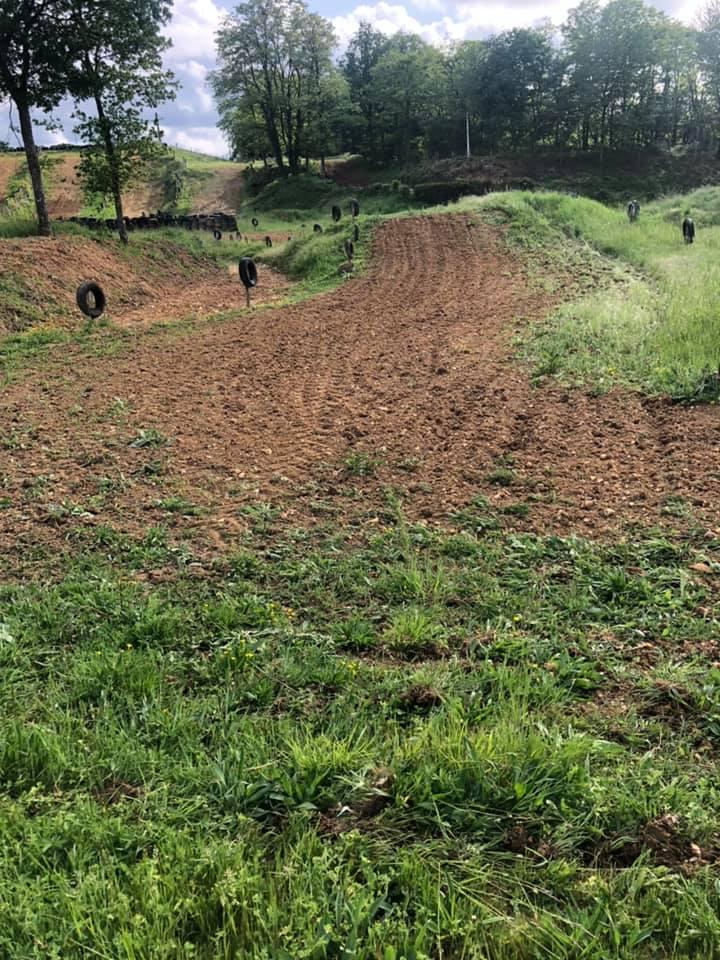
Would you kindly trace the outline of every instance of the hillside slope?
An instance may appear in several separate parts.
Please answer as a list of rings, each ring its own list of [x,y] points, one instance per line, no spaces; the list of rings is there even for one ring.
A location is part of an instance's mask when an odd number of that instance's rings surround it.
[[[235,212],[242,192],[242,165],[182,150],[171,150],[171,157],[182,171],[182,191],[180,201],[182,212]],[[75,151],[44,153],[46,166],[45,181],[49,212],[52,218],[67,218],[88,211],[77,173],[79,154]],[[0,153],[0,211],[4,206],[11,210],[28,203],[30,196],[30,185],[22,153]],[[124,197],[125,212],[129,217],[140,216],[143,212],[165,209],[172,204],[164,180],[167,175],[161,165],[152,171],[150,178],[127,191]]]
[[[75,303],[76,288],[84,281],[93,280],[100,284],[107,296],[107,317],[116,324],[132,326],[183,319],[196,314],[206,315],[243,306],[244,294],[236,272],[199,250],[195,251],[166,237],[137,238],[131,247],[124,249],[112,239],[90,239],[83,236],[63,236],[53,239],[33,237],[0,241],[0,336],[43,327],[78,329],[84,321]],[[253,296],[255,303],[272,299],[287,286],[280,276],[268,268],[263,268],[262,280]]]

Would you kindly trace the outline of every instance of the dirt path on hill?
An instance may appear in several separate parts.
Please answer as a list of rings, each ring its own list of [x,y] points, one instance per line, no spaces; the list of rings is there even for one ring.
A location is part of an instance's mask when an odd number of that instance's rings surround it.
[[[4,154],[0,154],[0,203],[4,202],[7,198],[7,193],[8,185],[22,161],[24,155],[13,153],[8,153]]]
[[[174,287],[168,283],[160,291],[154,290],[153,295],[143,306],[114,312],[112,317],[113,325],[125,328],[192,318],[211,317],[216,314],[245,308],[246,302],[245,291],[239,280],[237,268],[231,264],[226,271],[213,272],[210,278]],[[290,285],[284,276],[264,265],[258,263],[258,287],[250,294],[254,306],[271,304],[284,297]]]
[[[86,356],[75,347],[5,389],[0,397],[0,425],[5,441],[0,536],[8,549],[19,541],[64,537],[71,526],[109,524],[135,534],[160,521],[189,529],[197,543],[213,549],[233,542],[248,522],[242,506],[264,500],[278,505],[292,525],[351,515],[373,522],[389,486],[400,492],[408,515],[452,524],[452,512],[482,494],[495,507],[516,509],[506,520],[514,526],[548,532],[598,535],[619,529],[626,521],[659,522],[671,497],[709,526],[720,526],[720,407],[682,408],[618,392],[599,398],[553,386],[530,387],[525,369],[510,359],[512,332],[549,309],[548,297],[527,287],[522,268],[508,253],[496,231],[458,216],[390,221],[377,235],[370,274],[345,282],[333,292],[299,304],[243,314],[237,322],[203,325],[187,333],[140,335],[113,357]],[[164,511],[158,502],[172,494],[204,509],[201,516]],[[147,445],[129,445],[142,429],[158,431]],[[526,504],[527,517],[518,516],[517,503]],[[372,476],[358,476],[369,463],[374,469]]]
[[[214,168],[212,177],[200,185],[193,198],[191,209],[190,213],[203,213],[222,212],[233,214],[237,211],[243,191],[242,166],[228,166]]]

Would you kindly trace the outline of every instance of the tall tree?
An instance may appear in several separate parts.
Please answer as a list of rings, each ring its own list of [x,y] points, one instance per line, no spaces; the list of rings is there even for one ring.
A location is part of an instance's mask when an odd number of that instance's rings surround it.
[[[374,96],[373,71],[388,44],[387,38],[366,21],[361,21],[357,32],[351,40],[341,66],[348,85],[350,98],[358,109],[361,119],[357,136],[352,138],[350,149],[356,149],[373,159],[377,158],[378,113],[382,108]]]
[[[378,105],[382,118],[381,134],[384,146],[384,159],[397,159],[404,163],[411,158],[413,140],[420,148],[428,125],[444,107],[446,75],[441,52],[423,41],[420,37],[408,34],[398,34],[392,37],[372,70],[371,95]]]
[[[713,106],[714,124],[716,131],[720,123],[720,0],[712,0],[705,7],[700,16],[700,31],[698,37],[698,49],[700,65],[708,92]],[[720,135],[717,144],[718,157],[720,157]]]
[[[227,18],[217,36],[218,66],[210,77],[224,129],[232,131],[227,119],[241,107],[243,116],[261,115],[276,165],[282,173],[296,173],[300,171],[308,139],[319,112],[318,106],[324,80],[332,71],[331,55],[335,42],[332,26],[320,16],[309,12],[303,0],[249,0],[239,5],[231,16]],[[242,144],[233,143],[233,149],[242,153]]]
[[[31,111],[35,109],[46,112],[56,107],[67,90],[67,45],[69,38],[67,4],[62,0],[0,0],[0,97],[9,96],[17,108],[22,138],[32,186],[40,236],[50,236],[50,226],[38,150],[34,136]]]
[[[123,190],[142,170],[145,163],[157,156],[161,135],[156,117],[154,124],[148,118],[148,112],[174,96],[175,84],[171,73],[162,68],[162,54],[171,44],[159,31],[170,19],[171,0],[71,0],[75,56],[70,88],[76,100],[76,132],[88,146],[82,158],[80,170],[89,190],[112,196],[115,208],[117,228],[122,242],[128,243],[122,200]],[[94,107],[94,112],[88,112],[84,106],[88,100]]]

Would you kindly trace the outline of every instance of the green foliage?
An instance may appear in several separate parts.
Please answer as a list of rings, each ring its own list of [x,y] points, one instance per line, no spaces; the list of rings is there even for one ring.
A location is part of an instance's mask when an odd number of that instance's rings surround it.
[[[348,224],[326,222],[322,233],[314,233],[309,225],[301,235],[282,246],[262,254],[262,259],[272,265],[291,278],[302,283],[298,293],[317,292],[337,283],[339,266],[345,259],[343,241],[349,237],[350,229]],[[369,251],[372,231],[376,218],[362,217],[358,220],[362,237],[355,245],[354,264],[356,270],[360,270]]]
[[[302,173],[276,179],[266,185],[257,196],[253,197],[251,206],[253,211],[273,211],[277,216],[291,210],[308,210],[324,205],[329,208],[334,201],[338,188],[334,182],[308,173]]]
[[[127,243],[127,235],[123,221],[122,192],[131,183],[140,177],[150,163],[161,155],[161,133],[156,115],[154,125],[148,122],[147,111],[174,97],[174,82],[171,73],[162,69],[162,53],[170,44],[161,34],[161,29],[170,19],[170,5],[164,0],[106,0],[101,3],[81,0],[72,8],[73,45],[77,66],[68,83],[75,100],[76,133],[89,148],[82,152],[79,173],[88,196],[113,199],[121,238]],[[92,101],[95,113],[88,113],[85,104]]]
[[[33,130],[32,109],[48,114],[58,104],[69,88],[69,66],[72,58],[68,52],[73,30],[69,28],[69,0],[59,0],[53,3],[39,3],[35,0],[0,0],[0,100],[11,99],[17,109],[28,168],[30,175],[39,233],[48,236],[50,231],[48,214],[42,186],[42,173]]]
[[[41,322],[45,317],[45,306],[44,299],[37,290],[11,272],[6,272],[0,269],[0,328],[3,332],[18,333]]]
[[[331,54],[335,39],[331,23],[316,14],[311,14],[303,0],[293,0],[283,3],[278,0],[249,0],[239,5],[217,35],[218,65],[211,78],[219,109],[221,126],[232,141],[238,159],[272,158],[279,170],[300,173],[302,159],[313,153],[324,154],[332,149],[335,130],[342,117],[345,83],[332,66]]]
[[[628,543],[498,533],[452,535],[398,519],[372,535],[343,529],[296,531],[256,529],[240,552],[218,558],[203,578],[185,574],[187,558],[156,528],[137,540],[97,527],[91,543],[64,557],[60,578],[13,580],[0,589],[1,817],[0,951],[31,957],[114,955],[200,958],[341,956],[362,960],[427,957],[476,944],[488,958],[636,958],[713,956],[720,906],[713,869],[690,861],[694,848],[711,857],[720,805],[713,739],[720,723],[720,676],[708,660],[717,623],[703,614],[718,599],[711,579],[688,577],[691,562],[720,563],[718,542],[649,532]],[[665,848],[650,827],[662,817],[673,826]],[[651,668],[644,641],[655,637]]]

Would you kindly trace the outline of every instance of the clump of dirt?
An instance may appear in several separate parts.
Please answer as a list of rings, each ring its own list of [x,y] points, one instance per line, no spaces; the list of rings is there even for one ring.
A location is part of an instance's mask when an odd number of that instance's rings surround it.
[[[714,848],[703,848],[689,838],[682,828],[681,819],[677,814],[666,813],[653,818],[641,827],[636,838],[621,842],[613,841],[606,844],[595,858],[596,864],[624,867],[632,866],[643,854],[656,866],[663,866],[689,872],[701,865],[717,862],[718,850]]]
[[[392,802],[392,788],[395,778],[394,773],[387,768],[381,767],[370,771],[358,796],[351,804],[336,804],[318,815],[317,828],[320,834],[328,836],[336,836],[375,818]]]
[[[95,791],[94,795],[96,800],[104,805],[110,806],[116,804],[125,799],[137,800],[143,796],[143,791],[141,787],[116,779],[110,779],[102,787]]]
[[[681,685],[667,681],[656,680],[646,695],[640,711],[642,716],[655,718],[663,721],[674,727],[681,727],[687,724],[696,722],[700,719],[698,709],[689,690]]]
[[[442,704],[442,699],[439,693],[429,686],[422,684],[415,684],[400,694],[397,699],[398,708],[405,713],[426,714]]]
[[[513,853],[541,860],[550,860],[556,856],[556,849],[548,842],[537,838],[529,834],[527,828],[524,824],[514,824],[507,832],[505,836],[505,847]]]

